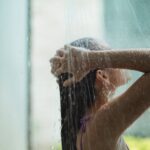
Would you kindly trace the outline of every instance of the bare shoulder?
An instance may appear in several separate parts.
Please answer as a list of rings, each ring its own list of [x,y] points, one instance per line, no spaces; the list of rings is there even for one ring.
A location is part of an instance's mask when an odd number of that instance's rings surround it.
[[[150,73],[146,73],[139,79],[124,93],[118,97],[109,102],[99,109],[99,110],[96,114],[93,121],[93,124],[102,128],[105,133],[108,131],[111,135],[111,137],[116,138],[117,138],[134,122],[145,110],[149,108],[150,104],[150,91],[149,93],[150,87]],[[100,128],[97,132],[100,133],[102,133],[101,132]]]
[[[91,149],[95,150],[97,146],[98,147],[102,149],[107,149],[107,148],[111,149],[115,149],[116,144],[119,138],[124,131],[150,106],[150,91],[149,93],[150,87],[150,73],[146,73],[139,79],[124,93],[123,94],[102,106],[90,120],[87,124],[86,128],[86,132],[83,136],[83,142],[85,146],[89,146],[85,143],[89,143],[92,147]],[[79,136],[79,140],[80,138],[82,136]],[[108,146],[108,142],[109,140],[109,144]]]

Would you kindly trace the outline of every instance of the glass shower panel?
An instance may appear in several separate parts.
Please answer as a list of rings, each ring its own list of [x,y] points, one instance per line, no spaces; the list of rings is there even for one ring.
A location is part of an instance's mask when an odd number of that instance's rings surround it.
[[[28,111],[28,86],[27,81],[28,77],[27,64],[28,42],[27,37],[28,26],[27,28],[28,22],[27,13],[28,7],[28,2],[25,0],[13,0],[15,1],[7,0],[1,0],[0,3],[0,150],[27,150],[28,144],[28,115],[27,117]]]

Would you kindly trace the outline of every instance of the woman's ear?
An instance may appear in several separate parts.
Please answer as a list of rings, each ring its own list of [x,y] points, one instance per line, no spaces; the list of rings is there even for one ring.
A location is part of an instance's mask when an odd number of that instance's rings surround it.
[[[116,91],[115,90],[115,88],[114,84],[111,83],[108,73],[104,70],[97,70],[96,73],[96,85],[97,89],[102,88],[106,90],[106,89],[111,91],[112,92]]]

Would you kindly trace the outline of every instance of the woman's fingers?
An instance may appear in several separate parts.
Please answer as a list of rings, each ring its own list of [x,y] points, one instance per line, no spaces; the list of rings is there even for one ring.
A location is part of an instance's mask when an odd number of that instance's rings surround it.
[[[82,76],[81,74],[77,74],[75,75],[71,78],[67,79],[69,80],[64,81],[63,86],[65,87],[70,86],[70,85],[81,81],[83,78],[84,77],[82,73]]]
[[[63,48],[56,51],[56,56],[64,57],[65,53],[64,49]]]
[[[60,67],[61,69],[62,63],[62,58],[57,56],[53,57],[51,60],[50,58],[51,67],[51,71],[54,75],[57,69],[58,70]]]
[[[62,58],[58,56],[54,56],[54,57],[50,59],[50,63],[53,64],[57,63],[61,63],[62,59]]]
[[[75,78],[72,79],[68,81],[70,83],[76,81],[76,82],[80,81],[83,77],[83,74],[86,74],[88,70],[85,64],[87,64],[86,62],[82,62],[84,61],[82,56],[82,52],[75,47],[69,45],[65,45],[65,47],[57,51],[55,56],[50,60],[51,66],[52,66],[51,71],[55,76],[59,76],[60,74],[65,73],[67,72],[72,74]]]
[[[66,73],[65,72],[63,68],[58,68],[60,69],[55,70],[53,74],[56,76],[58,76],[62,74],[62,73]]]
[[[65,87],[69,86],[74,83],[75,83],[75,78],[73,77],[71,78],[67,79],[69,80],[64,81],[63,86]]]

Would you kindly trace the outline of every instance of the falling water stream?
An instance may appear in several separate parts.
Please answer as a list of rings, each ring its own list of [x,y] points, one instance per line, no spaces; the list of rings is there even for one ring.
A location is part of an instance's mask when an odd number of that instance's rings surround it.
[[[70,44],[71,42],[84,37],[90,37],[98,39],[101,41],[105,40],[109,43],[112,48],[146,48],[150,47],[149,41],[150,39],[150,30],[148,30],[150,26],[150,22],[148,17],[150,10],[150,2],[145,0],[143,1],[136,1],[126,0],[128,1],[120,0],[116,0],[112,1],[106,0],[107,1],[101,0],[95,0],[91,1],[81,0],[66,0],[65,7],[66,5],[65,12],[65,31],[65,44]],[[150,127],[148,123],[150,120],[150,112],[148,111],[139,119],[127,130],[125,134],[127,135],[150,136]],[[75,117],[71,114],[76,115],[75,114],[80,116],[79,112],[74,112],[75,104],[74,100],[77,95],[73,95],[73,90],[69,89],[68,97],[70,97],[70,105],[66,104],[66,110],[61,111],[66,111],[67,117]],[[122,93],[136,81],[142,74],[142,73],[135,71],[130,71],[131,77],[132,79],[125,85],[117,89],[114,96],[118,96]],[[112,64],[108,56],[106,54],[105,59],[108,63],[109,67]],[[92,85],[87,85],[87,90],[89,90],[89,97],[92,97],[90,89]],[[73,144],[70,148],[70,150],[74,150]],[[84,101],[80,104],[86,104],[86,101]],[[61,130],[63,128],[63,124],[62,125],[60,121],[61,126]],[[51,149],[56,149],[54,145]],[[68,111],[67,115],[67,109],[71,109]],[[75,42],[73,45],[76,46]],[[86,78],[85,83],[86,85],[86,80],[88,81]],[[81,43],[81,47],[83,46]],[[69,123],[72,124],[72,122]]]

